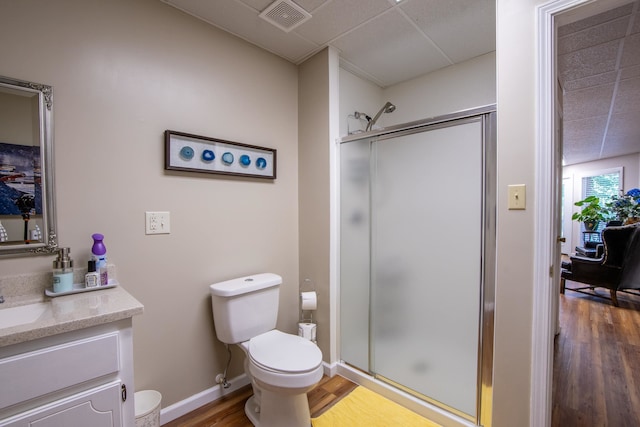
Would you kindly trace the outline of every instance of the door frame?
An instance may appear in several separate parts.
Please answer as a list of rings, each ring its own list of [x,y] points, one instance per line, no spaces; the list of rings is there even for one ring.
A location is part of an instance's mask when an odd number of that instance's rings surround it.
[[[553,368],[553,342],[555,333],[555,319],[553,313],[553,298],[557,298],[553,281],[553,269],[561,266],[554,266],[554,256],[556,245],[556,232],[555,225],[560,212],[555,206],[553,199],[555,186],[562,177],[562,171],[555,167],[557,158],[555,136],[557,127],[555,105],[557,95],[556,50],[556,26],[561,14],[564,20],[577,20],[629,2],[629,0],[552,0],[536,7],[537,52],[537,86],[536,127],[538,131],[536,135],[535,172],[536,197],[534,227],[534,263],[533,302],[530,405],[530,426],[549,427],[551,422]],[[593,5],[585,15],[586,8],[579,7],[589,4]]]

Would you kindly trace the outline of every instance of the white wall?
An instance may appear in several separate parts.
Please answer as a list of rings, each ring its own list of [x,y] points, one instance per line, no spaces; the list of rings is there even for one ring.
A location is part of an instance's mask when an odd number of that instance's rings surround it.
[[[59,244],[70,247],[76,265],[87,265],[93,232],[104,232],[109,259],[117,267],[119,283],[145,305],[145,314],[134,318],[135,389],[156,389],[162,393],[164,407],[215,385],[215,376],[224,370],[227,354],[223,345],[215,339],[208,287],[213,282],[268,270],[284,277],[279,328],[291,332],[296,331],[298,279],[298,132],[297,67],[156,0],[58,0],[54,2],[34,0],[0,0],[0,39],[15,42],[0,43],[0,75],[53,85],[54,91],[55,168],[57,189]],[[277,149],[278,168],[276,181],[164,171],[163,133],[166,128]],[[0,275],[50,271],[52,256],[0,259]],[[144,212],[150,209],[171,211],[171,235],[144,235]],[[235,351],[230,377],[241,373],[242,353]]]

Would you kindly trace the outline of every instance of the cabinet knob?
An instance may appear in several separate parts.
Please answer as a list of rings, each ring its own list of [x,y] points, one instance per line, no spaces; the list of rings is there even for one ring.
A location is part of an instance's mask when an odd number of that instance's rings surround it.
[[[126,385],[124,384],[122,384],[121,389],[121,397],[123,402],[125,402],[127,398],[127,392]]]

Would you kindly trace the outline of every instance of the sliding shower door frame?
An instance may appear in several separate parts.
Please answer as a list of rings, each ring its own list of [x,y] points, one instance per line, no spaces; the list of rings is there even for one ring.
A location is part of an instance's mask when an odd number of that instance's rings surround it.
[[[479,121],[482,126],[482,186],[483,192],[481,244],[482,248],[481,259],[480,298],[478,342],[476,413],[474,417],[425,396],[371,371],[373,353],[369,350],[369,373],[380,380],[450,412],[455,415],[486,427],[490,427],[492,416],[493,378],[495,282],[496,248],[496,173],[497,169],[496,158],[496,105],[489,105],[437,117],[407,123],[379,130],[344,137],[338,143],[343,144],[355,141],[369,140],[370,146],[375,142],[412,134],[419,133],[460,124]],[[372,338],[370,335],[369,339],[370,347]],[[370,326],[369,334],[373,333]],[[371,311],[371,300],[369,306]]]

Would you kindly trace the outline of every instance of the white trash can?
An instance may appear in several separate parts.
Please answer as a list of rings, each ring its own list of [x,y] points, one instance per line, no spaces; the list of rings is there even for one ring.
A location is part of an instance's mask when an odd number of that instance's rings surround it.
[[[144,390],[135,392],[134,396],[135,408],[135,427],[159,427],[160,425],[161,393],[154,390]]]

